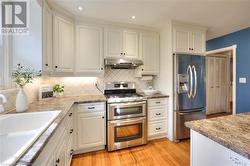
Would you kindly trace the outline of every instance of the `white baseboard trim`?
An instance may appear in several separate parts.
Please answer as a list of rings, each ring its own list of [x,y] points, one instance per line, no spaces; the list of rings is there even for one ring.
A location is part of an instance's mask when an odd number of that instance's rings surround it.
[[[97,151],[105,149],[105,145],[101,145],[101,146],[94,147],[81,149],[77,150],[74,151],[73,155],[85,153]]]

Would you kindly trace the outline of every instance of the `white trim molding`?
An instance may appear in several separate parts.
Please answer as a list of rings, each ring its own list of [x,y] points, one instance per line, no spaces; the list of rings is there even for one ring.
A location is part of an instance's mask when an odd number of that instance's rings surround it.
[[[237,45],[233,45],[228,47],[227,47],[213,50],[209,51],[206,52],[206,55],[215,54],[216,54],[228,51],[232,51],[233,61],[233,86],[232,84],[233,88],[233,93],[232,98],[233,96],[233,110],[232,112],[234,116],[236,113],[236,86],[237,84],[236,79],[237,81],[236,76],[237,78],[236,72],[237,74],[236,69],[237,71],[236,66],[236,53]]]

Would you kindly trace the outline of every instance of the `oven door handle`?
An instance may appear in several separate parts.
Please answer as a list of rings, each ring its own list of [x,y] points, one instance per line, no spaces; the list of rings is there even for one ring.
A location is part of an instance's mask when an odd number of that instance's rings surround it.
[[[128,106],[127,107],[129,106],[130,107],[137,106],[141,106],[142,104],[146,104],[146,101],[141,101],[143,102],[133,102],[123,103],[119,103],[109,104],[109,106],[114,107],[119,107],[117,106],[122,107],[126,106],[124,107]]]
[[[119,124],[124,125],[124,123],[128,124],[132,124],[137,122],[141,122],[141,121],[146,119],[146,117],[139,117],[137,118],[125,119],[119,120],[109,121],[109,123],[114,124],[116,124],[116,126],[119,126]]]

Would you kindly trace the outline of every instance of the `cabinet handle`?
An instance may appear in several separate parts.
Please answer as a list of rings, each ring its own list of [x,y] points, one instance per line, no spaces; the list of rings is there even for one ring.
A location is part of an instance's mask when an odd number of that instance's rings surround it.
[[[161,113],[156,113],[157,116],[161,115]]]
[[[72,115],[72,113],[70,113],[69,116],[70,118]]]
[[[100,69],[103,70],[103,68]]]
[[[162,128],[158,127],[160,128],[156,128],[156,130],[160,130]]]
[[[60,163],[60,160],[59,157],[56,161],[56,163]]]
[[[121,57],[123,54],[124,53],[121,53]]]
[[[144,69],[142,69],[140,70],[144,71]]]
[[[74,130],[72,128],[70,131],[70,134],[72,134]]]
[[[88,107],[88,109],[95,109],[95,107]]]
[[[162,102],[155,102],[155,104],[160,104]]]
[[[74,151],[72,148],[70,151],[70,155],[72,156]]]
[[[104,116],[102,116],[102,119],[104,119]]]
[[[46,64],[44,65],[48,67],[50,65]]]
[[[58,66],[55,66],[55,68],[58,68]]]
[[[125,55],[125,53],[122,54]]]

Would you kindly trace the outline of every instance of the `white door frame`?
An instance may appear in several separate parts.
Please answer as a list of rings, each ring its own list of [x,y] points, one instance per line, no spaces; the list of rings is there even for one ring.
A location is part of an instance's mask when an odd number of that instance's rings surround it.
[[[227,47],[213,50],[209,51],[206,52],[206,55],[215,54],[222,53],[220,52],[232,51],[233,55],[232,53],[233,57],[233,85],[232,83],[233,91],[233,95],[232,93],[233,101],[233,107],[232,114],[235,115],[236,113],[236,53],[237,45],[233,45],[228,47]]]

